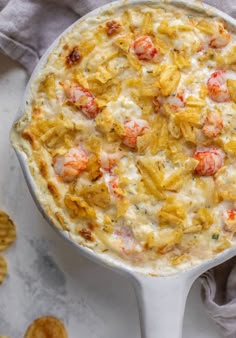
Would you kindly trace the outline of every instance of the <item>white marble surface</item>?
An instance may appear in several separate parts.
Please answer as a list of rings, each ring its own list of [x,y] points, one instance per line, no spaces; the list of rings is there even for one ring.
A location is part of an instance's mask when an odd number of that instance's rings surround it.
[[[9,264],[9,274],[3,285],[0,286],[0,335],[8,335],[12,338],[21,338],[30,322],[35,318],[43,315],[50,314],[62,318],[68,330],[69,338],[139,338],[140,334],[137,308],[135,296],[130,282],[124,278],[93,263],[78,255],[77,251],[61,238],[48,225],[39,213],[29,193],[15,155],[9,144],[9,132],[17,110],[27,79],[25,72],[15,63],[0,54],[0,183],[0,208],[8,212],[16,223],[18,236],[17,242],[5,254]],[[190,292],[187,303],[184,322],[183,338],[222,338],[218,332],[214,324],[207,316],[201,303],[199,283],[196,282]]]

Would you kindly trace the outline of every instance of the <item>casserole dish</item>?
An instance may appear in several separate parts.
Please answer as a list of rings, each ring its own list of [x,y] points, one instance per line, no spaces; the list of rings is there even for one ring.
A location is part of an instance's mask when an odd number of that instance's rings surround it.
[[[170,331],[175,333],[177,338],[181,336],[182,328],[182,322],[184,311],[184,306],[189,289],[192,283],[202,272],[211,267],[222,262],[235,254],[234,247],[225,251],[213,259],[205,260],[199,265],[190,267],[177,272],[170,276],[157,276],[150,272],[146,273],[140,273],[137,268],[125,264],[121,261],[107,254],[106,251],[96,252],[92,250],[87,246],[80,245],[71,240],[70,231],[59,229],[60,233],[78,247],[81,252],[92,259],[120,272],[129,275],[133,282],[138,296],[138,301],[141,317],[141,327],[142,337],[154,337],[158,335],[164,338],[170,336]],[[78,22],[82,22],[90,17],[97,18],[117,10],[120,8],[143,4],[151,7],[159,4],[162,6],[174,4],[178,8],[187,8],[200,14],[205,13],[209,16],[218,16],[223,18],[229,26],[234,27],[235,23],[233,19],[210,7],[197,2],[193,3],[186,1],[151,1],[147,2],[137,1],[120,2],[113,3],[92,12]],[[49,212],[47,205],[43,201],[43,197],[40,191],[40,186],[35,180],[29,167],[24,147],[19,147],[18,138],[20,122],[16,122],[11,135],[12,142],[24,172],[25,177],[34,198],[39,208],[45,217],[51,224],[55,223]],[[29,93],[37,76],[44,67],[48,57],[53,51],[59,40],[57,40],[49,49],[41,60],[34,72],[28,85],[24,99],[19,111],[21,117],[26,109]],[[73,51],[70,61],[78,58],[77,51]],[[73,28],[69,28],[62,36],[68,33]]]

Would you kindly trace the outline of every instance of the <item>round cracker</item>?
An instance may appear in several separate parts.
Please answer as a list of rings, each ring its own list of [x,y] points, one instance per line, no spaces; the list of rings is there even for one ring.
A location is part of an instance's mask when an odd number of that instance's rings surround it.
[[[15,240],[16,238],[16,230],[15,226],[13,222],[10,218],[5,212],[0,210],[0,251],[2,251],[9,247]]]
[[[28,328],[24,336],[24,338],[68,338],[67,332],[64,325],[58,318],[50,316],[44,316],[34,320]]]
[[[4,257],[2,256],[0,256],[0,285],[3,282],[7,274],[7,263]]]

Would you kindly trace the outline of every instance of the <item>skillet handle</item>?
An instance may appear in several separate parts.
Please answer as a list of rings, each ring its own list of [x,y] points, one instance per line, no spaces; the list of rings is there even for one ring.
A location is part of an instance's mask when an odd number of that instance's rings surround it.
[[[191,286],[195,278],[189,276],[184,273],[176,276],[166,277],[137,276],[133,281],[133,285],[135,289],[138,303],[141,329],[141,338],[182,338],[183,318],[187,296]]]

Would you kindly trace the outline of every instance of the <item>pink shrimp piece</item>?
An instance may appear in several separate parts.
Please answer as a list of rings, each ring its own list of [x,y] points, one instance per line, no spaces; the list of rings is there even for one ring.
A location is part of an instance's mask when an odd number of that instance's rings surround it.
[[[156,55],[157,57],[158,52],[153,43],[150,37],[146,36],[141,36],[134,40],[134,41],[132,45],[133,49],[139,60],[144,61],[151,61]]]
[[[175,95],[170,96],[166,98],[164,98],[159,96],[155,96],[153,99],[153,103],[155,108],[156,113],[157,112],[161,111],[162,108],[164,103],[169,103],[167,104],[171,105],[172,109],[177,110],[180,108],[184,108],[185,106],[185,102],[183,93],[181,92],[182,93],[178,93]]]
[[[122,152],[111,153],[101,152],[100,155],[101,168],[102,170],[111,174],[118,161],[122,158]]]
[[[102,165],[103,170],[104,170],[110,173],[112,172],[112,170],[116,164],[116,159],[112,158],[113,157],[109,157],[106,159],[106,163],[105,160]]]
[[[118,177],[114,176],[113,176],[110,181],[110,185],[111,185],[113,191],[115,192],[118,188],[118,181],[119,183]]]
[[[69,150],[65,156],[55,158],[53,164],[55,172],[60,177],[65,181],[71,181],[78,177],[81,172],[86,169],[89,158],[85,151],[81,148],[83,147],[77,146],[79,147],[74,147]]]
[[[207,116],[203,124],[202,133],[206,136],[210,138],[213,138],[217,136],[221,131],[223,127],[223,121],[221,115],[217,112],[210,111],[207,115]]]
[[[223,71],[219,70],[211,74],[211,75],[207,82],[208,94],[209,97],[214,101],[219,103],[222,102],[226,102],[230,100],[230,95],[227,86],[225,74]]]
[[[135,148],[137,144],[137,139],[138,137],[143,135],[144,133],[150,129],[150,127],[147,122],[147,121],[140,119],[134,118],[132,119],[127,119],[124,124],[126,133],[122,140],[123,143],[127,146],[133,148]]]
[[[122,191],[119,187],[119,178],[116,176],[112,176],[114,175],[110,176],[110,178],[108,186],[110,193],[113,197],[123,197]]]
[[[119,228],[118,226],[114,233],[116,240],[117,244],[124,255],[131,255],[136,253],[140,253],[142,250],[142,248],[135,239],[133,235],[132,230],[130,227],[126,226],[120,226]]]
[[[167,103],[169,103],[172,107],[173,109],[177,110],[179,108],[183,108],[185,107],[185,103],[183,94],[182,93],[178,93],[175,95],[169,96],[167,99]]]
[[[198,50],[197,48],[197,53],[199,53],[205,50],[205,46],[202,42],[199,46]]]
[[[99,109],[95,101],[95,99],[93,95],[86,89],[82,87],[77,84],[67,80],[62,85],[66,96],[68,100],[81,110],[87,117],[92,119],[96,117],[99,112]]]
[[[222,150],[217,148],[209,148],[202,151],[196,151],[193,156],[194,159],[198,160],[199,163],[195,169],[195,173],[202,176],[212,176],[216,174],[219,169],[223,166],[224,160],[224,154]]]
[[[158,96],[155,96],[153,99],[154,109],[156,113],[157,111],[157,113],[161,111],[163,104]]]
[[[224,228],[226,231],[233,232],[233,233],[236,232],[236,210],[228,210],[226,213],[224,221]]]
[[[209,45],[212,48],[216,48],[214,49],[221,48],[222,48],[226,46],[229,42],[231,37],[229,32],[224,28],[223,24],[219,23],[218,26],[218,31],[216,35],[210,40]]]

